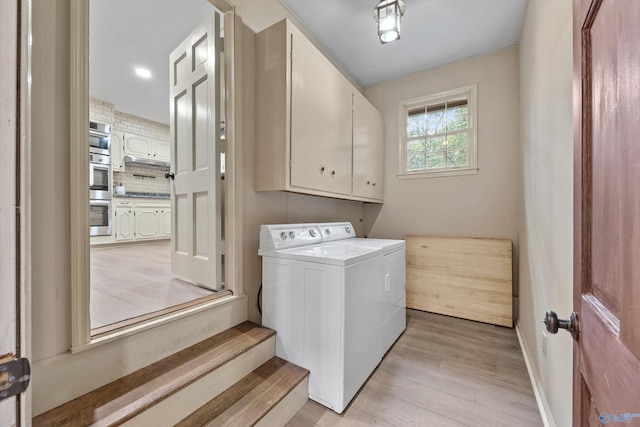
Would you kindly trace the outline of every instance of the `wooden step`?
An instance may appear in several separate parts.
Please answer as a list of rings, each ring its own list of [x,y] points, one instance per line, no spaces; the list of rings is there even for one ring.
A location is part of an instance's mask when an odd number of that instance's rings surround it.
[[[286,423],[308,399],[307,384],[309,371],[277,357],[273,358],[252,372],[226,391],[210,401],[175,426],[180,427],[215,426],[235,426],[242,427],[262,424],[269,425],[277,425],[271,421],[266,423],[265,418],[278,404],[283,402],[290,394],[294,394],[293,399],[297,399],[300,403],[282,423]],[[299,388],[301,392],[295,390]]]
[[[140,418],[149,421],[162,415],[169,426],[171,417],[178,421],[210,399],[223,391],[273,356],[275,349],[275,331],[258,326],[250,322],[245,322],[117,380],[34,418],[32,426],[88,426],[92,425],[109,426],[120,425],[130,420],[132,425],[141,423]],[[169,404],[168,398],[175,395],[181,404]],[[208,382],[204,386],[196,387],[203,382]]]

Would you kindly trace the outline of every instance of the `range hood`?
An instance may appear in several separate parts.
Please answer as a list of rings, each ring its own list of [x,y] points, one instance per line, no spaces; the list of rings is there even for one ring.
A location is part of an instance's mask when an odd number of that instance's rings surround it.
[[[156,159],[144,157],[133,156],[129,155],[125,155],[124,158],[125,163],[136,163],[154,166],[166,168],[170,168],[170,162],[163,160]]]

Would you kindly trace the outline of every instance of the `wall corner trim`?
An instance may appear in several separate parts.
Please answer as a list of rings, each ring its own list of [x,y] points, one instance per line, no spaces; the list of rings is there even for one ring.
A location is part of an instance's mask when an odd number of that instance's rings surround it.
[[[520,327],[520,323],[518,319],[515,328],[517,336],[522,352],[527,369],[532,385],[535,397],[542,420],[545,427],[556,427],[550,407],[543,388],[542,383],[525,342]]]

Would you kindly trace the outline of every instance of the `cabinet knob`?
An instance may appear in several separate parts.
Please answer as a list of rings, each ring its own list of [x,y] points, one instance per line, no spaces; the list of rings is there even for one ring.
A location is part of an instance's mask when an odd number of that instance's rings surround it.
[[[375,186],[377,184],[374,183],[371,185]]]
[[[366,184],[369,185],[370,183],[370,181],[367,181]]]
[[[321,167],[320,171],[322,174],[325,170],[325,167],[323,167],[325,166]]]
[[[174,180],[175,178],[175,177],[174,173],[166,172],[165,175],[164,175],[166,179],[170,179]]]
[[[330,173],[332,174],[330,175],[335,176],[336,173],[335,170]]]

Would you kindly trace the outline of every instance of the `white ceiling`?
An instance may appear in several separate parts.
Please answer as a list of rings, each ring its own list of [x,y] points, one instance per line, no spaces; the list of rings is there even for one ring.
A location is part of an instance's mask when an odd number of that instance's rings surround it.
[[[383,45],[378,40],[373,11],[379,0],[326,0],[320,1],[298,0],[281,0],[306,27],[333,55],[360,85],[364,87],[467,58],[495,51],[518,44],[527,0],[405,0],[406,10],[402,20],[400,40]]]
[[[90,97],[116,105],[115,110],[162,123],[169,124],[169,55],[214,8],[209,2],[201,0],[90,0]],[[137,77],[134,72],[135,67],[144,67],[150,70],[154,76],[147,80]]]
[[[401,40],[381,46],[377,38],[375,24],[372,15],[377,0],[281,0],[357,82],[364,87],[463,59],[495,51],[518,43],[527,0],[406,0],[406,12],[402,20]],[[90,0],[90,97],[114,104],[117,110],[162,123],[169,124],[169,54],[214,8],[205,0]],[[147,68],[154,74],[150,80],[143,80],[135,75],[134,69],[141,66]]]

